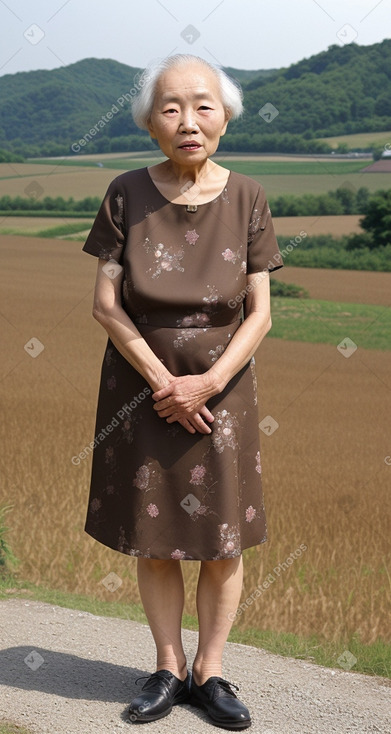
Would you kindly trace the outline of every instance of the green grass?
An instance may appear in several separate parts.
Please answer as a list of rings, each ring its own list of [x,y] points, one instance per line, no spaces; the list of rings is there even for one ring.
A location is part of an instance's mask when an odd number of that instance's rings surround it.
[[[89,218],[93,219],[96,215],[96,212],[86,211],[82,212],[78,211],[62,210],[53,210],[38,209],[34,210],[0,210],[0,217],[6,218],[6,217],[51,218],[57,217],[62,219],[71,218],[80,218],[78,219]]]
[[[149,156],[145,153],[145,158],[136,159],[128,157],[126,153],[120,158],[107,159],[103,157],[101,161],[97,160],[96,155],[93,160],[86,159],[82,160],[77,158],[57,159],[44,158],[40,159],[30,159],[26,162],[30,164],[47,165],[58,167],[67,166],[72,166],[88,168],[100,168],[102,167],[111,169],[132,170],[152,165],[166,158],[159,150],[155,155],[152,151]],[[100,163],[104,164],[102,166],[98,165]]]
[[[351,671],[391,678],[391,645],[381,640],[365,646],[356,636],[341,642],[327,641],[316,635],[306,638],[290,633],[282,633],[271,631],[263,631],[252,628],[244,630],[235,625],[230,632],[229,641],[264,649],[276,654],[306,660],[326,667],[342,669],[337,660],[347,649],[358,659]],[[15,597],[35,600],[67,608],[89,612],[95,615],[125,619],[147,624],[146,618],[141,606],[133,603],[110,602],[39,586],[8,576],[0,579],[0,601]],[[182,625],[185,629],[198,630],[197,619],[190,615],[184,615]],[[22,729],[5,729],[3,733],[0,727],[0,734],[26,734]]]
[[[341,175],[358,172],[361,168],[370,165],[371,161],[362,160],[358,161],[349,160],[343,161],[330,161],[326,159],[318,160],[314,154],[313,160],[299,161],[273,161],[265,160],[259,161],[245,160],[231,160],[224,164],[224,156],[230,157],[230,152],[222,152],[218,161],[221,165],[230,169],[249,176],[274,174],[283,175],[305,175],[309,174],[318,175],[328,174]],[[127,157],[125,153],[122,158],[108,159],[102,159],[103,167],[111,169],[132,170],[159,162],[163,157],[159,150],[156,154],[146,155],[145,159],[134,159]],[[76,158],[63,160],[37,159],[28,163],[64,166],[97,167],[97,160],[80,160]]]
[[[91,229],[92,223],[92,219],[88,222],[82,221],[79,222],[60,225],[46,229],[32,231],[21,228],[4,228],[0,229],[0,234],[17,235],[29,237],[44,238],[55,238],[70,239],[78,241],[84,241],[87,237],[84,235],[75,236],[75,233],[84,232]]]
[[[46,229],[41,230],[35,233],[34,237],[52,238],[69,235],[83,231],[90,230],[92,223],[91,219],[89,222],[84,221],[60,225]]]
[[[33,734],[33,732],[23,726],[20,726],[12,722],[6,721],[0,722],[0,734]]]
[[[356,173],[366,166],[370,165],[371,161],[330,161],[326,159],[320,160],[314,156],[314,159],[302,162],[298,161],[253,161],[241,160],[235,161],[229,160],[225,165],[224,160],[220,161],[221,165],[230,169],[249,176],[260,175],[305,175],[310,174],[319,176],[329,174],[333,175],[344,176],[350,173]]]
[[[337,345],[348,336],[359,348],[386,350],[391,349],[391,308],[382,306],[335,302],[310,299],[294,299],[286,297],[272,297],[272,328],[268,335],[277,338],[314,343],[324,343]]]

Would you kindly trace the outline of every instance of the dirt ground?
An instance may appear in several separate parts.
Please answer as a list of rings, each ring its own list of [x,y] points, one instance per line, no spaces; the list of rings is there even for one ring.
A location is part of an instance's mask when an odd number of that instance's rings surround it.
[[[97,616],[40,602],[10,599],[0,602],[0,618],[3,637],[0,647],[0,681],[2,685],[0,704],[0,720],[6,718],[26,726],[38,734],[108,734],[121,731],[133,731],[126,715],[129,703],[141,688],[134,683],[138,676],[148,676],[154,669],[154,654],[152,638],[148,627],[131,621]],[[225,648],[223,676],[239,687],[238,696],[249,708],[253,724],[248,731],[258,734],[384,734],[391,731],[391,689],[387,679],[360,675],[345,667],[349,662],[347,650],[343,659],[344,668],[329,669],[296,659],[281,657],[253,647],[229,643]],[[205,713],[187,703],[174,707],[169,716],[141,727],[144,734],[212,734],[226,731],[212,724]],[[183,636],[190,670],[197,644],[197,633],[185,630]]]

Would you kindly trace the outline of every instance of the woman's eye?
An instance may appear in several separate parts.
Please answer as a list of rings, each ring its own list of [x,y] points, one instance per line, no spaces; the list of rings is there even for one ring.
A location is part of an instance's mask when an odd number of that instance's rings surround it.
[[[171,112],[175,112],[177,111],[173,108],[171,108],[163,111],[166,113],[167,112],[173,113]]]
[[[212,109],[206,105],[201,105],[199,109],[208,109],[206,110]]]

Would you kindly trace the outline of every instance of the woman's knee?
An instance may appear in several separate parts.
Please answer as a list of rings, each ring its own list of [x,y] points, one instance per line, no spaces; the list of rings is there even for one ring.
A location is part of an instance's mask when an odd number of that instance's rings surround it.
[[[137,564],[139,569],[157,573],[161,572],[170,571],[174,571],[178,565],[178,561],[171,559],[154,559],[150,558],[138,557]]]
[[[213,560],[201,561],[201,569],[205,572],[219,576],[226,576],[235,573],[242,563],[242,555],[240,555],[230,559]]]

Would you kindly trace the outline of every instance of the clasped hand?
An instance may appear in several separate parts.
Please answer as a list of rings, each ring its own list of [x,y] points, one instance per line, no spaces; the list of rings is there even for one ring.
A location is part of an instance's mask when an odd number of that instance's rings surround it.
[[[205,374],[174,377],[170,383],[152,394],[152,398],[156,401],[153,407],[161,418],[165,418],[169,424],[177,421],[191,433],[198,431],[202,433],[211,433],[211,428],[206,424],[204,419],[210,422],[214,421],[214,416],[206,406],[207,400],[219,392],[206,372]]]

